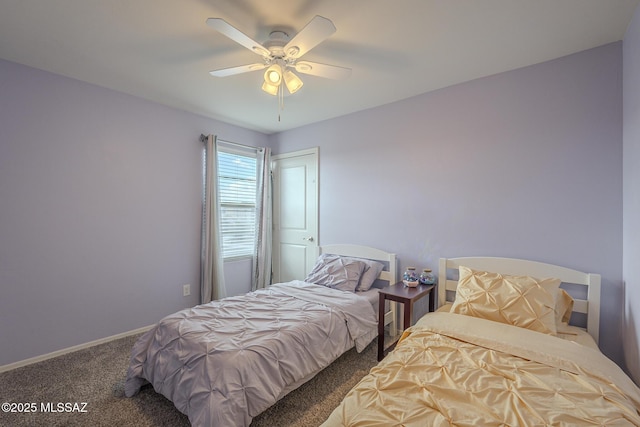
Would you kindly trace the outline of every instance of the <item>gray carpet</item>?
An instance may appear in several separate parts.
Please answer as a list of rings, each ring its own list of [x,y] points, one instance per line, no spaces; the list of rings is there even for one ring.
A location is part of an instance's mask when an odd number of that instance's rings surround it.
[[[146,386],[133,398],[124,397],[124,381],[129,360],[129,354],[137,336],[133,336],[114,341],[0,374],[0,402],[7,402],[22,406],[35,407],[36,411],[29,413],[13,413],[0,411],[0,426],[114,426],[123,427],[166,426],[177,427],[190,425],[187,417],[179,412],[170,401],[155,392],[151,386]],[[353,348],[311,380],[285,397],[269,409],[254,419],[251,427],[280,426],[317,426],[325,420],[346,394],[376,363],[377,340],[372,342],[360,355]],[[58,409],[58,403],[79,404],[62,407],[62,411],[52,413],[51,409]]]

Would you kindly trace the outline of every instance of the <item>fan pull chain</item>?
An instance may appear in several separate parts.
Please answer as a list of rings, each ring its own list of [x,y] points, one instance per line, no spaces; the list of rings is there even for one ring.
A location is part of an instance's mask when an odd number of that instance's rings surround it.
[[[283,111],[284,107],[284,88],[282,83],[278,87],[278,106],[279,110],[278,111],[278,122],[282,121],[281,120],[281,112]]]

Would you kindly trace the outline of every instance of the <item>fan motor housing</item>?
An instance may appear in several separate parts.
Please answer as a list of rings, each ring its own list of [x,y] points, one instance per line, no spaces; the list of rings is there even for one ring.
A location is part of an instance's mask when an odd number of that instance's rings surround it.
[[[274,58],[282,58],[285,56],[284,47],[289,41],[289,36],[285,31],[274,30],[269,35],[269,40],[262,45],[269,50],[271,54]]]

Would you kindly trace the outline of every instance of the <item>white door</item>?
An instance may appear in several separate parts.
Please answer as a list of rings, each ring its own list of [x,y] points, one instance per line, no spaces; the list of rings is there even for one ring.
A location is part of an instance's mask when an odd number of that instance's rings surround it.
[[[303,280],[313,267],[318,253],[317,243],[318,237],[318,147],[312,149],[273,156],[272,168],[273,174],[273,267],[273,283],[287,282],[294,279]]]

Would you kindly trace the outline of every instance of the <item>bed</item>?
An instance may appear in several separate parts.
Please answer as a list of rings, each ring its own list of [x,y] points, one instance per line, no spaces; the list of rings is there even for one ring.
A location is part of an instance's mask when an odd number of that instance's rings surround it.
[[[544,263],[502,258],[473,258],[440,259],[438,284],[439,306],[437,312],[427,314],[404,332],[396,348],[353,388],[322,426],[523,426],[578,425],[617,426],[640,425],[640,390],[622,370],[599,351],[597,344],[599,338],[600,276]]]
[[[187,415],[193,426],[248,426],[252,419],[288,393],[310,379],[354,345],[359,353],[377,336],[378,314],[377,286],[397,280],[397,262],[394,254],[368,247],[353,245],[330,245],[320,247],[316,264],[305,280],[274,284],[267,288],[239,296],[227,298],[180,311],[166,317],[138,339],[133,348],[125,382],[125,395],[132,398],[143,386],[150,383],[155,391],[165,396],[182,412]],[[395,330],[395,309],[391,305],[384,317],[390,329]]]

